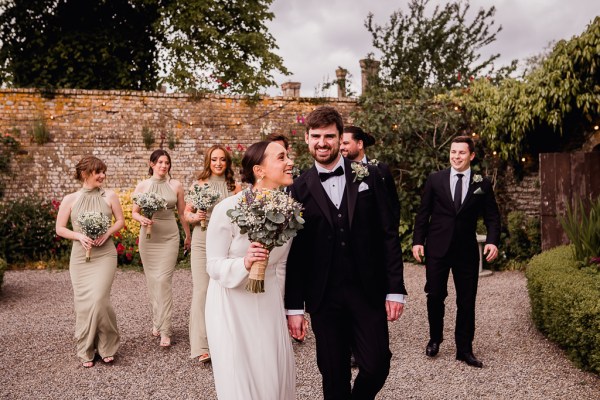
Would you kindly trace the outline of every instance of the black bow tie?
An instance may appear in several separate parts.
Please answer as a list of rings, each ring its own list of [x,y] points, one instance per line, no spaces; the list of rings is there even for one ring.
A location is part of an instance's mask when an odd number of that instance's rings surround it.
[[[340,176],[344,174],[344,170],[340,165],[337,169],[331,172],[319,172],[319,177],[321,181],[322,182],[323,182],[330,178],[334,176]]]

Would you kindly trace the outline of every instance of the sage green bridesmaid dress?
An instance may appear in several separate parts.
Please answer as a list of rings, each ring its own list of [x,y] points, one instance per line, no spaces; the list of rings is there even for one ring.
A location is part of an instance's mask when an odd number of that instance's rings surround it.
[[[150,240],[146,238],[146,227],[140,228],[139,249],[147,284],[148,292],[152,308],[153,329],[160,332],[162,336],[172,336],[172,279],[176,265],[180,241],[179,232],[174,213],[177,202],[177,196],[166,179],[162,179],[154,177],[150,178],[151,184],[147,192],[155,192],[163,197],[167,203],[167,209],[156,212],[153,216],[153,221]]]
[[[117,253],[111,237],[101,247],[91,247],[91,262],[86,262],[86,252],[79,241],[73,241],[69,269],[74,295],[74,305],[76,316],[75,338],[77,345],[77,355],[82,362],[93,361],[96,350],[102,358],[114,356],[119,347],[120,339],[115,313],[110,301],[110,293],[117,267]],[[82,212],[100,212],[112,219],[112,210],[105,200],[105,191],[97,188],[91,190],[81,189],[81,195],[72,208],[70,217],[75,231],[82,232],[76,220]]]
[[[205,320],[205,311],[206,295],[209,281],[209,277],[206,271],[206,230],[202,231],[199,223],[194,228],[192,233],[191,252],[191,267],[193,286],[192,300],[190,309],[189,328],[190,352],[190,358],[196,358],[201,355],[209,352]],[[217,203],[229,196],[233,195],[233,191],[228,190],[227,183],[224,176],[219,176],[211,175],[208,180],[208,185],[213,189],[220,193],[220,197]],[[207,224],[208,224],[212,210],[212,206],[207,212]]]

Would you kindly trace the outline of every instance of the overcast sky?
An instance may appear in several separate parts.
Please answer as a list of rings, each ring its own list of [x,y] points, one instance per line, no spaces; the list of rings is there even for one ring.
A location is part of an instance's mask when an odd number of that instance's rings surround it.
[[[301,82],[301,95],[307,97],[315,96],[315,88],[326,81],[335,79],[335,70],[339,65],[349,70],[354,91],[360,95],[360,69],[358,61],[371,52],[378,56],[372,45],[372,37],[363,25],[369,12],[373,12],[375,22],[380,25],[386,25],[392,12],[399,9],[407,12],[409,0],[274,0],[271,8],[276,17],[268,25],[280,48],[275,52],[282,57],[285,65],[292,74],[288,76],[276,75],[278,85],[287,81]],[[481,51],[483,55],[500,53],[501,57],[495,66],[507,65],[514,59],[523,60],[527,57],[541,53],[551,42],[581,34],[594,17],[600,14],[600,0],[470,0],[471,7],[468,14],[473,17],[480,8],[496,7],[495,25],[501,25],[503,29],[497,36],[496,41]],[[447,3],[440,0],[431,0],[429,6],[430,13],[436,5]],[[272,88],[267,91],[271,95],[281,95],[281,88]],[[332,88],[329,95],[337,96],[336,88]]]

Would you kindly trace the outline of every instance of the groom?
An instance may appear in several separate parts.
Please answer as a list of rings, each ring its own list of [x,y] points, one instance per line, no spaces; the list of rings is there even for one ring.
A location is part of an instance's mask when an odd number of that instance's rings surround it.
[[[481,368],[484,364],[474,356],[472,345],[475,328],[475,303],[477,290],[479,269],[479,252],[476,237],[477,219],[482,216],[487,229],[487,236],[484,251],[487,261],[491,261],[497,257],[500,234],[500,217],[491,182],[472,172],[470,165],[475,156],[473,140],[467,136],[459,136],[452,140],[450,151],[450,168],[430,174],[426,182],[420,206],[415,221],[412,252],[417,261],[421,263],[421,257],[425,254],[427,306],[430,331],[430,339],[425,351],[427,356],[434,357],[438,354],[443,337],[443,330],[445,309],[444,302],[448,294],[447,285],[450,269],[455,283],[457,311],[455,331],[456,359],[464,362],[471,366]]]
[[[311,320],[316,339],[317,363],[323,379],[324,399],[373,399],[383,386],[389,372],[391,356],[387,321],[396,321],[401,314],[406,293],[403,277],[403,267],[400,244],[383,181],[377,167],[354,163],[340,156],[340,140],[343,130],[342,117],[333,107],[323,106],[317,108],[307,116],[305,140],[316,165],[297,178],[291,188],[291,195],[303,204],[304,227],[293,241],[288,258],[285,291],[285,305],[288,315],[288,325],[291,335],[296,338],[304,336],[304,310],[311,314]],[[360,368],[352,388],[350,361],[351,349]]]

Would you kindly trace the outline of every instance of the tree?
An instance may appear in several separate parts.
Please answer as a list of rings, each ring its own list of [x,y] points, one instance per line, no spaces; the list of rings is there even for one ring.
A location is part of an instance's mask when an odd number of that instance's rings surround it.
[[[480,61],[480,49],[496,40],[496,35],[502,28],[493,29],[494,21],[495,7],[479,10],[471,22],[467,22],[467,13],[470,8],[469,2],[453,1],[442,7],[437,5],[429,18],[425,13],[429,0],[412,0],[408,5],[410,13],[405,15],[400,9],[391,15],[389,25],[380,26],[373,23],[373,13],[368,15],[365,25],[373,38],[373,45],[382,52],[381,64],[383,81],[389,87],[414,89],[412,88],[438,87],[449,88],[465,79],[486,72],[490,74],[493,70],[493,62],[498,58],[499,54],[490,55],[487,59]],[[498,73],[505,75],[514,69],[514,63],[511,67],[500,69]]]
[[[154,90],[159,83],[167,83],[178,89],[196,89],[229,93],[255,94],[261,89],[275,84],[271,71],[287,72],[280,57],[272,52],[277,47],[264,22],[274,17],[267,9],[273,0],[250,0],[245,2],[214,0],[92,0],[85,2],[74,0],[25,0],[6,3],[0,9],[0,81],[19,87],[68,87],[106,89],[131,89]]]
[[[484,79],[476,79],[467,89],[456,92],[455,100],[469,115],[482,137],[504,160],[518,160],[524,152],[536,155],[540,152],[557,151],[563,149],[571,143],[580,144],[600,123],[600,54],[600,17],[596,17],[583,33],[568,41],[562,40],[557,43],[549,54],[535,64],[533,69],[522,79],[506,79],[498,84]]]
[[[420,192],[429,173],[443,168],[448,165],[448,152],[451,141],[456,135],[472,135],[470,121],[448,94],[459,85],[466,85],[472,75],[493,73],[492,63],[499,55],[494,55],[480,63],[479,49],[494,41],[499,28],[492,32],[494,8],[479,11],[471,22],[467,21],[468,2],[454,1],[442,7],[436,7],[431,17],[426,17],[427,0],[412,0],[409,4],[410,15],[404,15],[400,10],[391,15],[389,25],[382,27],[373,25],[373,14],[368,15],[365,25],[373,37],[373,45],[382,52],[380,76],[370,81],[367,91],[359,100],[360,107],[354,115],[354,123],[373,134],[377,140],[376,146],[369,150],[369,155],[389,164],[396,180],[402,207],[401,212],[400,231],[405,254],[410,248],[410,240],[415,213],[420,201]],[[486,162],[473,164],[473,170],[479,171],[488,167]],[[514,64],[498,71],[498,75],[507,74]],[[478,159],[483,159],[482,148],[478,148]]]

